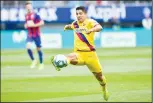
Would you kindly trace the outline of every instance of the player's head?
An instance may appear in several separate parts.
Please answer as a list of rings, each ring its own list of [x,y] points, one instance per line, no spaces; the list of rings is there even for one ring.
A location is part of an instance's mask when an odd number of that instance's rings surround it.
[[[80,6],[76,8],[76,15],[77,19],[79,22],[83,22],[86,18],[86,10],[84,6]]]
[[[33,8],[31,2],[26,2],[25,7],[26,5],[26,9],[28,13],[32,12]]]

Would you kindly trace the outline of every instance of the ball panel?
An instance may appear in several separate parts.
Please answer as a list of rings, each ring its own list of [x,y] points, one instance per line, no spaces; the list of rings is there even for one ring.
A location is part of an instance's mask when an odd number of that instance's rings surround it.
[[[54,62],[55,66],[59,67],[60,68],[67,66],[67,59],[65,55],[59,54],[54,57]]]

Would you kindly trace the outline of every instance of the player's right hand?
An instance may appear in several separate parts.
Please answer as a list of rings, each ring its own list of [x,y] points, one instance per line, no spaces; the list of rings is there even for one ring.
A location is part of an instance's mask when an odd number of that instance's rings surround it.
[[[64,31],[71,28],[70,25],[65,25],[64,30]]]
[[[35,25],[33,21],[32,20],[28,20],[30,21],[27,21],[27,26],[30,27],[35,27]]]
[[[64,30],[65,31],[68,27],[68,25],[65,25]]]

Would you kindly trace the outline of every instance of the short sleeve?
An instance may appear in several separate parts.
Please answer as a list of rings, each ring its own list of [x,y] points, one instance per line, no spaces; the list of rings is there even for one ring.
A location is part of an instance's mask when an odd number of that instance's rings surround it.
[[[41,21],[41,17],[37,14],[36,13],[35,17],[36,15],[35,20],[40,21]]]
[[[91,24],[91,27],[95,27],[96,25],[100,25],[98,22],[92,19],[90,20]]]

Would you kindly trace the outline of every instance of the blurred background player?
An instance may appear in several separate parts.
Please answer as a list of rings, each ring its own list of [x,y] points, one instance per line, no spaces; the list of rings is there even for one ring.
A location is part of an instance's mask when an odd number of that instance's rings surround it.
[[[44,68],[43,59],[43,54],[41,48],[41,43],[40,30],[40,26],[44,25],[44,21],[42,20],[41,20],[40,16],[33,11],[33,8],[31,2],[26,2],[26,7],[27,13],[25,19],[26,19],[26,23],[25,23],[24,27],[27,28],[28,32],[27,40],[27,44],[26,44],[28,55],[29,55],[31,60],[32,60],[32,64],[31,64],[30,68],[35,68],[37,63],[37,60],[34,58],[32,50],[29,48],[31,47],[33,40],[37,48],[37,50],[39,57],[40,64],[38,69],[42,69]]]
[[[144,14],[144,19],[142,19],[142,24],[145,29],[151,29],[152,27],[152,17],[151,19],[150,14],[151,10],[150,12],[149,8],[145,7],[143,12]]]
[[[94,36],[95,32],[100,32],[102,30],[102,26],[96,21],[92,19],[87,18],[85,7],[81,6],[80,6],[76,8],[76,11],[77,21],[75,21],[71,24],[65,26],[64,30],[71,29],[75,31],[74,36],[74,53],[67,55],[68,61],[68,63],[75,65],[86,65],[89,69],[94,75],[99,82],[102,87],[104,99],[107,101],[108,99],[108,91],[106,85],[106,80],[104,75],[103,75],[101,70],[102,68],[99,61],[98,57],[95,51],[94,40]],[[52,61],[54,58],[53,56]],[[56,69],[58,68],[56,67],[55,67]],[[60,69],[59,67],[58,69]]]

